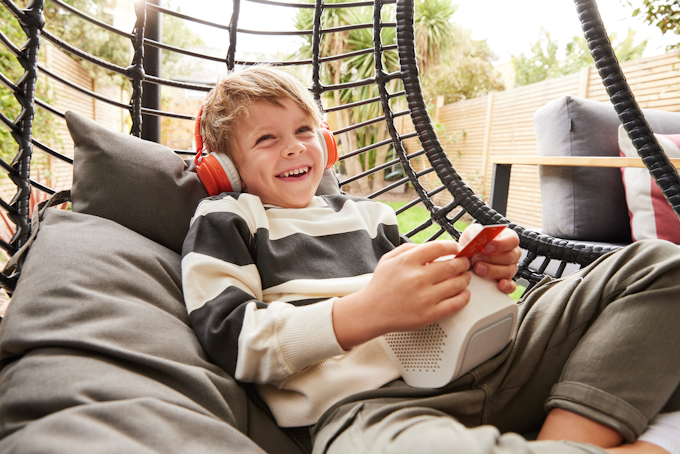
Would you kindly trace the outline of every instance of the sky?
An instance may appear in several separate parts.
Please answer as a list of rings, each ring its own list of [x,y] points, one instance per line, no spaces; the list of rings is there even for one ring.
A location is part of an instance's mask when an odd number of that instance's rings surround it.
[[[562,49],[575,36],[582,36],[582,31],[573,0],[453,0],[460,6],[453,17],[455,23],[471,30],[473,39],[486,39],[498,59],[495,64],[503,63],[510,60],[510,54],[530,53],[531,45],[537,41],[543,27],[549,31],[552,39],[557,39]],[[634,7],[627,5],[625,0],[598,0],[597,4],[606,30],[610,34],[615,31],[620,40],[625,37],[629,28],[637,31],[636,44],[646,38],[650,40],[645,56],[658,55],[665,52],[666,45],[676,43],[679,38],[670,36],[663,37],[657,28],[643,23],[642,17],[632,17]],[[634,6],[643,3],[637,0],[632,0]]]

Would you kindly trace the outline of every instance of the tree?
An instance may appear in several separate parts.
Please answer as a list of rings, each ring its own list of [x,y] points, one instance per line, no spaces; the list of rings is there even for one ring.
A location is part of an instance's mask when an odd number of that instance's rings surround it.
[[[678,35],[680,34],[680,3],[676,0],[643,0],[643,6],[636,8],[633,12],[633,17],[642,16],[644,22],[655,26],[661,30],[662,34],[669,32]],[[668,47],[675,49],[680,49],[680,42]],[[625,0],[627,4],[632,5],[631,0]]]
[[[456,30],[450,19],[459,7],[452,4],[450,0],[416,0],[414,18],[416,49],[419,68],[423,74],[427,74],[431,66],[435,66],[450,60],[451,55],[450,51],[456,42]]]
[[[564,58],[560,59],[558,55],[559,51],[559,43],[551,38],[550,33],[543,28],[538,40],[533,44],[530,55],[520,54],[511,56],[516,75],[516,84],[521,85],[526,85],[576,72],[582,68],[594,64],[586,40],[583,36],[576,36],[566,45]],[[649,41],[644,40],[638,44],[634,44],[636,32],[629,29],[627,35],[623,40],[616,42],[616,33],[609,34],[609,38],[612,43],[616,54],[619,61],[625,61],[641,57]]]
[[[433,105],[438,95],[444,96],[444,103],[451,103],[480,96],[492,91],[500,91],[505,88],[499,76],[495,71],[491,63],[494,57],[486,41],[472,40],[470,31],[454,24],[451,29],[451,41],[441,43],[447,50],[442,56],[441,60],[432,66],[422,76],[423,94],[428,105]]]
[[[449,0],[417,0],[415,14],[416,50],[424,97],[428,105],[433,105],[438,95],[443,95],[446,104],[479,96],[493,90],[504,90],[503,84],[491,65],[494,56],[486,42],[472,39],[470,31],[452,22],[458,7]]]
[[[46,2],[44,12],[46,23],[46,29],[58,37],[86,52],[116,65],[126,67],[130,64],[132,52],[132,45],[126,38],[105,30],[100,27],[73,14],[65,14],[62,8],[51,2]],[[113,2],[109,0],[64,0],[70,5],[88,15],[109,24],[113,24]],[[92,77],[100,80],[105,78],[114,79],[121,85],[126,81],[122,77],[111,73],[89,62],[73,57],[79,60],[82,66],[86,68]]]
[[[184,20],[167,14],[162,14],[162,28],[163,42],[167,44],[185,49],[189,49],[196,46],[201,46],[205,44],[199,35],[192,31],[184,22]],[[188,64],[182,59],[182,55],[175,52],[162,50],[162,63],[161,74],[163,78],[171,79],[177,76],[191,74],[195,69],[194,64]],[[179,5],[174,9],[180,13]],[[172,8],[171,5],[166,7]]]

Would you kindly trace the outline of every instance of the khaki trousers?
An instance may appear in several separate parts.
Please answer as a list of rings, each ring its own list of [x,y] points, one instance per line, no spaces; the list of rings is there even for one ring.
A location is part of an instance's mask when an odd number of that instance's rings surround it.
[[[313,429],[314,453],[440,453],[604,453],[594,446],[570,442],[531,442],[518,435],[539,428],[549,410],[556,407],[569,410],[615,429],[629,442],[634,441],[658,412],[680,410],[680,248],[668,242],[653,240],[639,242],[601,258],[591,265],[565,278],[541,283],[522,299],[517,335],[503,352],[445,387],[438,389],[413,389],[398,380],[382,388],[347,398],[327,411]]]

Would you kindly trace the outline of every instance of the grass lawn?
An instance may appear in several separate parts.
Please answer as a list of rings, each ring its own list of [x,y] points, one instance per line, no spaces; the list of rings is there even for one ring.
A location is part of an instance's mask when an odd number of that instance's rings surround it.
[[[400,232],[406,234],[429,219],[430,215],[427,209],[421,206],[414,206],[403,213],[397,216]],[[413,236],[410,239],[416,243],[423,243],[439,230],[439,225],[433,225]],[[517,301],[525,291],[525,287],[518,285],[516,291],[510,295],[513,300]],[[404,206],[407,202],[382,202],[396,210]],[[462,232],[469,224],[462,221],[458,221],[453,225],[456,229]],[[436,240],[452,240],[452,238],[448,233],[444,233]]]
[[[397,219],[399,224],[399,229],[401,233],[405,234],[417,227],[421,224],[429,219],[430,215],[428,210],[422,206],[417,205],[407,210],[403,213],[398,215]],[[410,238],[414,243],[423,243],[426,241],[439,230],[439,226],[435,224],[422,231]],[[382,202],[392,207],[395,211],[404,206],[407,202]],[[470,224],[458,220],[453,226],[461,232]],[[452,240],[452,238],[448,233],[444,233],[437,240]]]

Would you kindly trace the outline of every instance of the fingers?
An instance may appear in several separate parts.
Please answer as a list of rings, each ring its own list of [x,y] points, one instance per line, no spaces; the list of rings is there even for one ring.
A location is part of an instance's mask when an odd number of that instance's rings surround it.
[[[519,248],[519,237],[513,230],[505,229],[495,240],[486,245],[484,251],[474,255],[471,259],[473,270],[476,274],[483,277],[495,279],[499,282],[499,289],[507,293],[512,293],[516,287],[515,284],[510,282],[512,278],[518,271],[518,262],[521,256],[521,251]]]
[[[413,251],[414,257],[417,262],[422,264],[426,264],[449,255],[455,255],[461,248],[459,244],[453,241],[433,241],[421,245],[421,248]]]
[[[506,228],[492,241],[486,245],[484,252],[491,254],[499,254],[510,251],[519,247],[519,238],[516,232],[513,230]]]
[[[480,224],[471,224],[463,231],[459,241],[462,246],[464,246],[472,240],[484,227]]]
[[[481,261],[474,264],[472,268],[475,273],[479,276],[487,278],[492,278],[500,282],[500,281],[505,279],[509,280],[517,273],[518,269],[517,262],[506,265],[493,264],[488,262]]]
[[[485,252],[481,252],[471,257],[471,263],[473,266],[479,262],[503,266],[516,265],[521,257],[521,251],[519,248],[515,248],[502,253],[492,254]]]
[[[517,288],[517,284],[511,279],[502,279],[498,281],[498,287],[501,292],[508,294],[512,294]]]
[[[436,320],[440,320],[443,318],[456,314],[466,306],[470,302],[471,293],[467,288],[454,296],[445,299],[435,306],[435,313]]]
[[[435,261],[436,259],[450,255],[455,255],[460,249],[460,245],[453,241],[435,241],[422,244],[404,244],[382,256],[387,259],[393,258],[401,256],[410,263],[416,265],[424,265]]]
[[[446,259],[439,261],[435,261],[427,265],[426,270],[431,276],[432,280],[432,283],[437,283],[454,278],[464,273],[470,269],[470,261],[465,256],[460,258]]]
[[[412,249],[419,247],[421,245],[414,243],[404,243],[396,248],[384,254],[381,258],[387,260],[398,256],[407,252]]]

